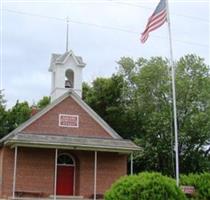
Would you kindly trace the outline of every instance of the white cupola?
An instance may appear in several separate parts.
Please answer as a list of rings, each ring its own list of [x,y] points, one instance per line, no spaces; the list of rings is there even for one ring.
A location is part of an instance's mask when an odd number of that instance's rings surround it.
[[[49,70],[51,73],[51,78],[52,76],[51,83],[51,101],[53,101],[62,95],[71,88],[72,89],[81,97],[82,95],[82,71],[86,64],[83,62],[82,57],[73,55],[75,54],[71,50],[63,54],[52,54],[51,59]]]

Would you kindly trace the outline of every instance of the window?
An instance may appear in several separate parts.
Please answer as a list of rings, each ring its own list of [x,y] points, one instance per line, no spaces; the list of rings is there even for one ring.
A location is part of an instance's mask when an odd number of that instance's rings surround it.
[[[58,156],[57,163],[59,165],[74,165],[74,161],[70,155],[66,154],[62,154]]]

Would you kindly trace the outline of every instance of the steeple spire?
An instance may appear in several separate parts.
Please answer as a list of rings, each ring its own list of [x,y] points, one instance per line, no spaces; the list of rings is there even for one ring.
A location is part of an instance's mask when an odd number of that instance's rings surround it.
[[[66,52],[68,52],[69,36],[69,17],[66,17]]]

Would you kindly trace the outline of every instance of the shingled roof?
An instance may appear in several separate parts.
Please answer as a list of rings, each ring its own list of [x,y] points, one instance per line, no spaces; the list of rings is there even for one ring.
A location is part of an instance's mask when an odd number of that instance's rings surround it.
[[[131,141],[123,139],[96,113],[76,94],[73,89],[69,89],[69,91],[64,94],[42,110],[36,114],[24,123],[18,127],[9,134],[0,140],[0,145],[8,145],[12,146],[16,145],[21,146],[32,146],[36,147],[61,148],[73,149],[88,150],[108,151],[117,152],[129,152],[127,153],[141,149]],[[34,133],[35,134],[23,133],[24,129],[38,119],[65,99],[71,97],[98,123],[109,133],[112,138],[109,139],[105,138],[98,138],[90,137],[92,138],[85,137],[63,136],[49,135]]]
[[[71,50],[67,52],[66,52],[63,54],[59,54],[53,53],[51,56],[50,66],[49,70],[50,72],[54,64],[65,64],[65,61],[66,63],[68,57],[71,56],[72,56],[75,61],[76,62],[78,66],[84,67],[86,65],[83,61],[82,57],[74,55],[73,51]]]
[[[5,144],[10,146],[15,145],[29,147],[34,147],[55,148],[69,149],[82,150],[91,150],[114,152],[120,152],[129,153],[136,150],[140,150],[140,148],[132,142],[130,140],[120,139],[95,138],[81,137],[63,136],[32,134],[25,134],[20,133],[18,134],[12,138],[8,139],[5,143]]]

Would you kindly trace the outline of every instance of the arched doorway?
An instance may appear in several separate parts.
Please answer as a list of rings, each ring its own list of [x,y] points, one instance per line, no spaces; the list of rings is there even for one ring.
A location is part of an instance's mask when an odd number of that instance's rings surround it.
[[[57,161],[57,182],[56,195],[66,195],[66,196],[70,195],[74,195],[75,174],[75,161],[73,157],[69,154],[63,153],[59,155]]]

